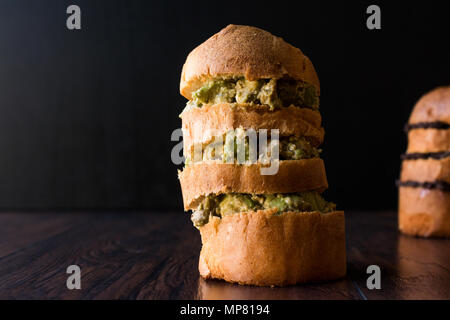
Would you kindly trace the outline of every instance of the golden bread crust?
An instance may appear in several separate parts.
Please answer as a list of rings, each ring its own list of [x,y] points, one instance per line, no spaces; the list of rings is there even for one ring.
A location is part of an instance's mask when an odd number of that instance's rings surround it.
[[[344,212],[340,211],[324,214],[317,212],[290,212],[279,215],[274,209],[262,211],[236,214],[221,218],[214,217],[205,225],[200,228],[203,246],[200,254],[199,267],[200,274],[204,278],[212,278],[223,279],[227,281],[260,286],[276,286],[289,285],[308,282],[318,282],[340,278],[346,275],[345,226]]]
[[[292,106],[271,111],[268,106],[255,105],[249,104],[236,104],[220,103],[222,104],[209,105],[199,108],[193,108],[182,113],[182,124],[184,147],[185,152],[191,149],[195,143],[207,143],[215,136],[221,136],[231,130],[239,128],[247,129],[252,128],[257,131],[261,129],[278,129],[280,136],[303,136],[309,140],[313,146],[318,146],[323,142],[324,136],[324,130],[321,126],[321,116],[319,112],[306,108],[300,108]]]
[[[433,152],[450,151],[450,129],[415,129],[408,132],[408,144],[407,153],[424,153]]]
[[[291,193],[309,191],[316,191],[321,192],[328,188],[326,175],[323,160],[319,158],[296,160],[279,161],[279,169],[276,175],[261,175],[261,164],[242,165],[214,162],[199,162],[187,167],[181,172],[179,172],[179,177],[182,190],[184,206],[185,210],[196,209],[205,196],[212,193],[216,194],[233,193],[269,194],[278,193]]]
[[[411,114],[409,121],[410,124],[424,122],[434,122],[438,121],[448,123],[450,124],[450,85],[445,87],[439,87],[433,90],[422,96],[416,104]]]
[[[450,193],[436,189],[428,189],[405,187],[399,187],[399,228],[403,233],[416,236],[429,237],[450,237]]]
[[[402,169],[400,178],[402,181],[433,182],[437,180],[445,181],[450,183],[450,157],[440,159],[428,159],[408,160],[404,160],[402,164]]]
[[[188,99],[192,98],[191,93],[199,88],[206,79],[227,76],[243,76],[249,80],[274,78],[276,79],[286,77],[307,82],[315,86],[319,94],[320,84],[315,70],[310,60],[298,49],[285,42],[282,38],[276,37],[266,31],[255,27],[236,25],[229,25],[194,49],[188,56],[183,68],[180,83],[180,93]]]

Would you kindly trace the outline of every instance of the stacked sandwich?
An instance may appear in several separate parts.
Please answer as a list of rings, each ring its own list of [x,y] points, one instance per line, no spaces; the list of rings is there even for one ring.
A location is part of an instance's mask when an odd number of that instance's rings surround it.
[[[335,210],[335,205],[324,200],[320,193],[328,187],[324,166],[318,147],[323,141],[324,135],[319,110],[319,82],[312,63],[301,51],[267,32],[254,27],[230,25],[191,51],[183,67],[179,92],[189,100],[181,115],[186,162],[183,171],[179,173],[185,210],[192,210],[191,220],[200,231],[203,245],[200,255],[199,270],[202,277],[223,279],[230,282],[258,285],[282,285],[334,279],[344,276],[346,271],[344,212]],[[278,130],[279,138],[268,135],[268,145],[277,146],[279,155],[278,168],[275,174],[262,174],[262,169],[271,165],[258,156],[257,161],[249,161],[251,149],[246,132],[253,130],[258,133]],[[238,161],[237,138],[244,135],[244,161]],[[222,144],[211,143],[219,137]]]
[[[429,236],[450,236],[450,87],[440,87],[423,96],[416,104],[405,129],[408,133],[408,144],[407,153],[402,156],[403,160],[399,186],[399,229],[406,234],[428,237]]]

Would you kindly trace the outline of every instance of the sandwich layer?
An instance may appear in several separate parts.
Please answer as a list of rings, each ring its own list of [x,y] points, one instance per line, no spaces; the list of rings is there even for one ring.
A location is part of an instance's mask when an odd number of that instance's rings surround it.
[[[407,153],[422,153],[441,152],[450,150],[450,129],[416,129],[414,130],[410,130],[408,134],[408,144]]]
[[[419,122],[410,124],[408,123],[405,127],[405,132],[416,129],[450,129],[450,124],[444,122],[438,121],[434,121],[436,122]]]
[[[407,153],[402,155],[401,158],[404,160],[416,160],[425,159],[423,160],[430,159],[436,159],[434,160],[444,159],[450,157],[450,151],[443,151],[441,152],[419,153]]]
[[[185,210],[196,209],[205,196],[212,194],[237,193],[258,194],[293,193],[308,191],[316,191],[321,192],[327,189],[328,185],[323,161],[319,158],[300,160],[279,161],[278,172],[274,175],[261,175],[262,164],[240,165],[233,164],[212,162],[199,162],[185,168],[179,175],[180,182],[182,189],[184,205]]]
[[[237,283],[264,286],[278,286],[309,282],[317,282],[340,278],[346,275],[345,229],[344,213],[341,211],[324,214],[317,212],[288,212],[278,215],[276,209],[244,213],[226,216],[222,218],[212,217],[209,222],[200,228],[203,247],[200,254],[199,267],[200,274],[204,278],[215,278]]]
[[[238,129],[228,133],[218,141],[214,140],[206,144],[197,145],[191,148],[191,152],[185,155],[186,160],[184,165],[188,166],[199,161],[206,161],[215,160],[224,163],[252,163],[263,162],[267,159],[271,158],[270,146],[272,142],[271,138],[267,138],[267,152],[258,154],[259,146],[259,141],[256,135],[253,145],[250,145],[249,139],[245,138],[243,129]],[[314,147],[303,137],[290,136],[288,137],[282,137],[277,140],[278,146],[279,160],[297,160],[315,158],[319,157],[321,150]]]
[[[266,31],[254,27],[234,25],[229,25],[197,47],[189,54],[183,68],[180,83],[180,93],[188,99],[192,99],[191,93],[199,89],[207,79],[234,76],[242,76],[248,80],[288,78],[309,83],[315,86],[318,96],[320,88],[318,77],[310,60],[298,49],[285,42],[282,38],[276,37]]]
[[[414,181],[418,182],[437,181],[444,181],[450,183],[450,158],[448,157],[441,159],[436,159],[428,158],[430,159],[407,160],[403,161],[402,166],[401,175],[400,177],[401,181]]]
[[[221,217],[234,214],[271,209],[276,209],[278,214],[286,212],[311,212],[315,211],[323,213],[331,212],[335,210],[335,204],[326,201],[316,192],[302,192],[304,193],[284,194],[240,194],[236,193],[216,195],[214,194],[206,196],[195,211],[191,214],[191,219],[195,227],[200,227],[207,223],[212,216]]]
[[[308,108],[316,110],[319,108],[319,98],[317,95],[317,91],[313,85],[300,81],[285,79],[262,79],[251,81],[241,77],[229,77],[225,78],[216,78],[207,80],[200,88],[192,93],[192,100],[187,103],[187,107],[201,107],[204,105],[222,103],[249,103],[267,106],[272,110],[283,107],[294,106]]]
[[[189,150],[193,147],[194,143],[206,143],[212,140],[216,136],[221,136],[232,130],[238,128],[259,130],[263,129],[267,129],[269,135],[271,129],[279,129],[279,136],[301,136],[306,138],[314,146],[318,146],[323,142],[324,134],[324,130],[321,126],[321,118],[320,113],[306,108],[297,108],[292,106],[271,111],[268,106],[263,106],[247,104],[234,104],[222,103],[224,104],[210,105],[199,108],[194,108],[187,110],[182,113],[182,124],[184,147],[184,151]]]
[[[406,187],[399,187],[399,228],[403,233],[416,236],[430,237],[434,236],[439,237],[450,237],[450,192],[437,189],[429,189]]]
[[[450,183],[443,181],[438,180],[434,181],[429,181],[421,182],[408,180],[406,181],[398,181],[397,184],[400,187],[409,187],[413,188],[430,189],[434,189],[444,191],[450,191]]]

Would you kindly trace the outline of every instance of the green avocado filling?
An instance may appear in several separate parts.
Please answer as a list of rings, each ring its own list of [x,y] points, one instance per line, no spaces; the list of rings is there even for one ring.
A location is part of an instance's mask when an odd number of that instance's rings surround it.
[[[193,100],[188,102],[188,107],[194,106],[201,107],[206,104],[227,103],[250,103],[269,106],[271,110],[282,107],[287,107],[291,105],[309,108],[316,110],[319,108],[319,98],[315,87],[305,82],[287,79],[261,79],[253,81],[248,80],[242,77],[237,78],[221,78],[209,80],[200,88],[192,93]]]
[[[208,195],[200,204],[197,209],[192,212],[191,219],[195,227],[199,227],[209,222],[210,216],[216,216],[221,217],[238,213],[276,208],[279,214],[290,211],[299,212],[310,212],[317,211],[323,213],[334,211],[336,206],[332,203],[324,200],[318,192],[304,192],[303,193],[283,194],[259,194],[261,195],[235,193],[216,195]]]
[[[190,154],[186,155],[185,165],[188,166],[195,162],[209,160],[218,160],[225,163],[234,154],[234,161],[237,162],[238,148],[238,142],[237,135],[241,134],[241,130],[236,130],[237,134],[235,137],[232,133],[227,133],[223,139],[223,143],[217,146],[213,143],[201,146],[202,155],[194,156],[194,147],[191,151]],[[310,142],[303,137],[289,136],[287,137],[279,137],[279,160],[296,160],[316,158],[320,157],[321,149],[312,146]],[[247,136],[244,141],[245,161],[249,161],[250,155],[250,145]],[[267,145],[270,145],[271,141],[269,137],[267,140]]]

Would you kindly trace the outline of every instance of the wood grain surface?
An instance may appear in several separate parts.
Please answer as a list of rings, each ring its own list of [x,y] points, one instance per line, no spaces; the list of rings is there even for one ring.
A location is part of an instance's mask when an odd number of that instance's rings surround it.
[[[187,214],[177,213],[36,213],[0,213],[0,299],[7,299],[450,299],[450,240],[426,240],[400,235],[396,230],[396,212],[346,212],[347,226],[348,276],[341,280],[327,283],[279,288],[262,288],[241,286],[217,281],[206,281],[200,278],[197,269],[197,262],[201,244],[199,233],[192,225]],[[66,268],[74,263],[81,268],[81,290],[68,290],[66,286]],[[369,290],[366,286],[366,267],[374,264],[381,268],[381,290]]]

